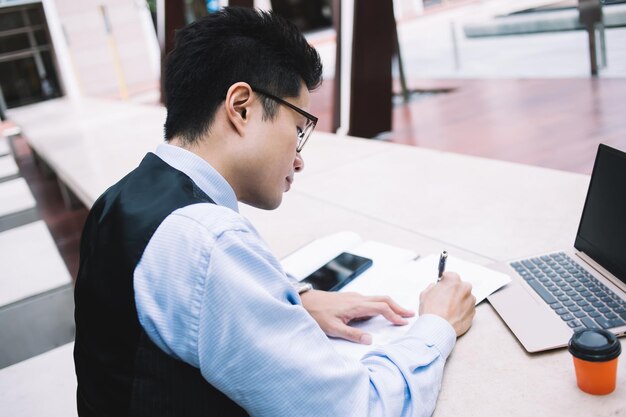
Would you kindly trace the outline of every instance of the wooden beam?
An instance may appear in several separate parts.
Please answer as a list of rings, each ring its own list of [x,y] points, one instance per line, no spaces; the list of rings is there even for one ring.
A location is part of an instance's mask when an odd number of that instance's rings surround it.
[[[341,39],[341,0],[332,0],[332,14],[333,24],[336,34],[335,74],[333,82],[332,125],[332,131],[336,132],[341,125],[341,48],[342,44]]]
[[[229,0],[228,5],[229,3],[229,6],[243,7],[252,8],[254,7],[254,0]]]
[[[356,0],[354,4],[354,19],[352,53],[350,107],[349,128],[348,133],[355,136],[371,138],[381,133],[391,131],[392,125],[392,80],[391,67],[392,57],[395,47],[395,21],[393,15],[393,5],[391,1],[376,2],[376,7],[372,7],[370,2]]]
[[[156,13],[162,10],[164,14],[162,17],[157,16],[157,19],[163,19],[164,24],[161,27],[164,33],[159,33],[159,39],[162,39],[161,48],[161,80],[160,84],[161,90],[161,102],[165,104],[164,84],[165,66],[166,58],[170,51],[174,48],[175,34],[176,30],[181,28],[186,25],[185,16],[185,0],[161,0],[163,4]]]

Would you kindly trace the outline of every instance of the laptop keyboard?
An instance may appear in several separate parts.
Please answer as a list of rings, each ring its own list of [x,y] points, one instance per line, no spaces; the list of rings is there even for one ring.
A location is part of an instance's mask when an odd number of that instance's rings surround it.
[[[626,302],[618,297],[616,293],[609,289],[564,253],[562,252],[515,262],[510,264],[517,272],[569,326],[574,331],[586,328],[601,328],[608,329],[626,325]]]

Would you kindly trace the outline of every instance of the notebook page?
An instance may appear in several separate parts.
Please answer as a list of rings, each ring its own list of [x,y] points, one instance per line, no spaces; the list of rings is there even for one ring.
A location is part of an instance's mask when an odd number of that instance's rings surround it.
[[[389,268],[373,268],[361,277],[345,287],[342,291],[353,291],[368,295],[387,295],[391,297],[402,306],[413,310],[417,313],[419,309],[419,295],[429,284],[437,281],[439,255],[434,254],[426,257]],[[448,257],[446,270],[459,273],[462,279],[473,284],[472,292],[478,304],[489,295],[510,281],[507,275],[455,257]],[[409,318],[409,324],[405,326],[395,326],[382,317],[378,316],[366,321],[350,324],[373,334],[373,345],[384,345],[405,334],[417,317]],[[330,340],[341,354],[354,359],[359,359],[373,347],[366,346],[334,338]]]

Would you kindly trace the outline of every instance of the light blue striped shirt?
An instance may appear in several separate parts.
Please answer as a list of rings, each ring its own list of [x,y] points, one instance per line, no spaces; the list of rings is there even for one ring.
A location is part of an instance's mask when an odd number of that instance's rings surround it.
[[[224,178],[203,159],[179,147],[162,143],[155,152],[165,162],[187,175],[218,204],[195,204],[176,210],[165,219],[152,237],[134,274],[134,289],[139,321],[153,342],[168,354],[198,368],[206,380],[244,408],[253,416],[430,416],[434,409],[441,383],[444,364],[454,345],[456,338],[453,328],[442,318],[432,315],[422,315],[402,339],[366,354],[360,361],[346,359],[336,352],[318,325],[301,305],[299,296],[286,277],[279,262],[248,220],[239,214],[235,194]]]

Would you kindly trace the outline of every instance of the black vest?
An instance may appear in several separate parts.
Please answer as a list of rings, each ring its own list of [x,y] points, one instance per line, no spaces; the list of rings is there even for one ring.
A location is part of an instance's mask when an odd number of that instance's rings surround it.
[[[80,266],[75,289],[75,310],[76,334],[74,357],[78,382],[77,399],[79,416],[144,416],[148,417],[171,416],[248,416],[244,410],[205,380],[198,369],[171,357],[158,348],[147,336],[139,323],[134,299],[133,280],[134,271],[150,239],[163,220],[176,209],[197,203],[214,203],[187,175],[171,167],[154,154],[148,154],[137,168],[103,194],[92,207],[86,222],[81,241]]]

